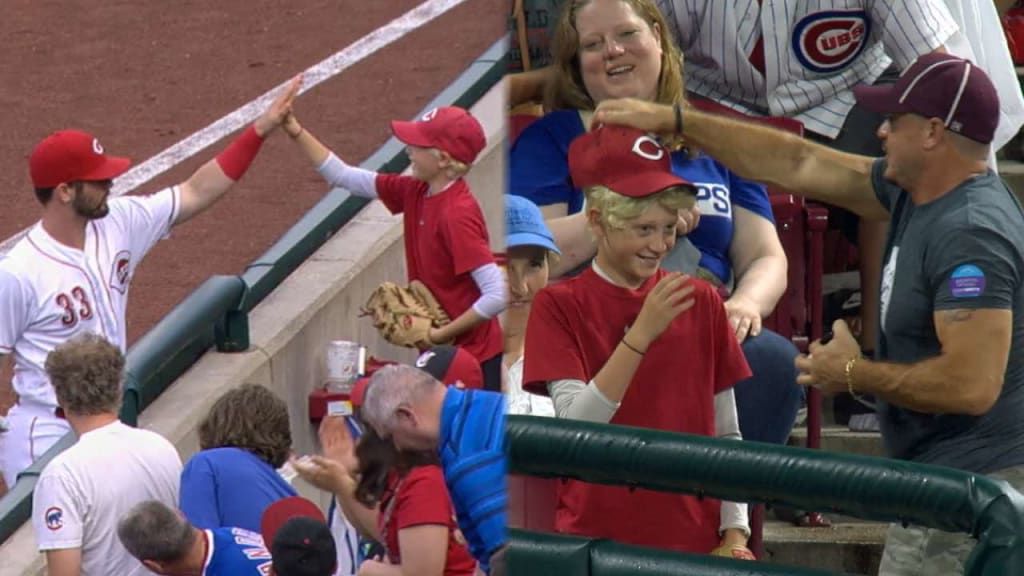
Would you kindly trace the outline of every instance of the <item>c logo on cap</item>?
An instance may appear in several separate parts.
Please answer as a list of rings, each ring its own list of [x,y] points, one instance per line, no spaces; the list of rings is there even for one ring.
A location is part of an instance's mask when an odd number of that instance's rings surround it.
[[[96,154],[101,155],[104,153],[104,149],[99,142],[98,139],[94,138],[92,144],[92,149]]]
[[[661,160],[664,156],[664,148],[652,137],[644,135],[637,138],[633,145],[632,150],[634,153],[646,159],[654,161]],[[646,143],[654,147],[654,152],[649,152],[644,150],[642,146]]]
[[[422,117],[422,121],[427,122],[431,121],[436,115],[439,109],[435,108],[425,113]]]
[[[430,360],[432,358],[437,354],[432,351],[426,351],[418,357],[415,363],[415,367],[421,368],[425,367]]]

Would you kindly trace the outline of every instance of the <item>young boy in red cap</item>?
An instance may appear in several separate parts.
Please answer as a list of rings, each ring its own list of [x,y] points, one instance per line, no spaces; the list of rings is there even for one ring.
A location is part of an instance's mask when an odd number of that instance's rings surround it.
[[[448,325],[430,330],[430,340],[435,343],[453,341],[476,358],[483,372],[485,389],[500,391],[502,338],[497,317],[505,308],[504,281],[490,248],[489,237],[483,215],[464,178],[487,142],[478,121],[463,108],[442,107],[431,110],[416,122],[392,122],[393,133],[406,144],[413,175],[383,174],[348,165],[301,126],[293,114],[286,119],[285,130],[300,146],[327,182],[362,197],[379,198],[393,214],[403,213],[406,258],[409,281],[419,280],[432,292],[452,320]]]
[[[569,148],[571,178],[585,191],[589,228],[597,240],[598,251],[591,267],[573,279],[543,288],[534,298],[526,330],[523,387],[529,392],[550,395],[558,418],[569,418],[725,438],[740,438],[732,386],[751,375],[748,365],[729,324],[718,293],[708,282],[660,269],[661,262],[674,246],[679,211],[692,206],[697,198],[694,187],[671,172],[670,152],[652,137],[633,129],[606,126],[578,137]],[[567,480],[559,484],[555,528],[561,532],[696,553],[709,553],[750,559],[746,505],[682,495]]]

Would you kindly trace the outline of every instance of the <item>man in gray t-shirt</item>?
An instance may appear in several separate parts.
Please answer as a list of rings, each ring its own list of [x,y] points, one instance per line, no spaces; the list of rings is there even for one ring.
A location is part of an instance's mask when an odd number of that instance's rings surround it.
[[[883,158],[875,162],[872,181],[878,199],[892,215],[883,268],[878,359],[910,365],[941,356],[943,349],[942,335],[951,329],[949,325],[980,320],[975,315],[1012,318],[1012,322],[977,322],[977,330],[998,333],[1004,343],[985,353],[984,360],[994,366],[1006,366],[1002,377],[1002,390],[991,408],[983,410],[991,397],[989,387],[965,374],[944,376],[944,386],[961,388],[954,395],[986,394],[976,406],[965,400],[962,410],[932,412],[907,408],[891,402],[879,401],[879,413],[887,452],[894,457],[986,473],[1024,464],[1024,347],[1024,264],[1020,250],[1024,245],[1024,215],[1013,194],[993,171],[974,176],[942,196],[918,206],[909,193],[883,177],[888,163]]]
[[[965,60],[939,52],[921,56],[891,86],[863,86],[853,89],[859,104],[888,117],[877,132],[886,153],[884,160],[843,153],[779,131],[705,113],[629,99],[602,102],[595,111],[594,123],[623,124],[661,133],[677,133],[743,177],[762,181],[810,198],[843,207],[867,219],[891,221],[881,285],[879,344],[874,359],[864,358],[845,321],[833,323],[834,338],[827,344],[813,343],[808,354],[797,358],[801,384],[815,386],[828,393],[870,394],[879,399],[883,438],[891,457],[945,465],[1005,479],[1019,489],[1024,488],[1024,266],[1024,215],[1018,202],[986,164],[1000,114],[995,87],[982,70]],[[928,575],[961,573],[975,542],[967,535],[894,525],[889,530],[880,575]]]

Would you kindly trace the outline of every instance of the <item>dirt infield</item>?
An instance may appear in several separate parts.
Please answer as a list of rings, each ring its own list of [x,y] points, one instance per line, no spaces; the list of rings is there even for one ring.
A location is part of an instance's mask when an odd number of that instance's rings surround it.
[[[215,3],[183,0],[170,4],[156,0],[112,0],[68,9],[67,3],[32,0],[10,0],[0,21],[0,107],[6,110],[0,156],[4,169],[0,174],[0,241],[37,221],[38,209],[28,178],[27,157],[35,143],[58,128],[79,128],[97,135],[108,152],[144,161],[420,4],[421,0],[334,1],[224,0]],[[388,119],[409,119],[505,32],[504,11],[495,10],[494,0],[469,0],[301,96],[295,107],[304,125],[348,161],[360,162],[389,137]],[[209,275],[236,273],[263,251],[320,198],[327,187],[290,142],[281,133],[268,141],[249,173],[216,207],[179,228],[149,254],[135,277],[128,315],[129,342],[133,342]],[[139,189],[149,193],[184,179],[225,145],[223,140]],[[5,413],[13,400],[7,373],[0,376],[0,413]]]

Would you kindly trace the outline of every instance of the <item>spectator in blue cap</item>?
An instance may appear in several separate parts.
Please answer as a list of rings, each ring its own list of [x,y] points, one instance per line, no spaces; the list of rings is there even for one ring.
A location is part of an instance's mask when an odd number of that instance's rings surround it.
[[[506,243],[507,253],[506,280],[508,285],[509,303],[503,319],[503,331],[505,338],[505,350],[504,361],[507,371],[508,413],[544,416],[554,416],[554,410],[550,398],[527,393],[522,388],[523,356],[526,326],[534,294],[547,285],[552,262],[562,253],[557,246],[540,210],[532,201],[520,196],[506,195]]]

